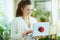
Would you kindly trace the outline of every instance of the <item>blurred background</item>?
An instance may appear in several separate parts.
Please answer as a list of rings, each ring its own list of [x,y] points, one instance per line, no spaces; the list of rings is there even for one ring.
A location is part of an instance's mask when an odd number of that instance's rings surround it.
[[[31,0],[33,9],[32,12],[32,17],[35,17],[36,18],[38,22],[49,22],[50,24],[49,34],[48,37],[49,35],[49,40],[53,40],[53,37],[54,38],[57,38],[55,39],[54,40],[60,40],[60,0]],[[10,40],[10,24],[15,17],[16,11],[16,10],[18,3],[20,0],[0,0],[0,40]],[[43,38],[41,39],[41,37],[39,40],[45,40]]]

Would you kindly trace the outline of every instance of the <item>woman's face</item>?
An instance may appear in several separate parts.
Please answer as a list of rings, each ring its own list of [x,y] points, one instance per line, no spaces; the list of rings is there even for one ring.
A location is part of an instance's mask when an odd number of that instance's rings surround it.
[[[25,16],[30,16],[32,12],[32,5],[27,5],[23,8],[22,9],[24,17]]]

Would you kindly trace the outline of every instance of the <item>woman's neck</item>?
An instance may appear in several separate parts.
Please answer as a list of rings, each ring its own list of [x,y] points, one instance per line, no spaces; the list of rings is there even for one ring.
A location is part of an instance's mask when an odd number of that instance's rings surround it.
[[[25,19],[29,19],[29,16],[22,16],[24,20]]]
[[[30,23],[30,17],[28,16],[22,16],[22,17],[29,28],[30,28],[31,24]]]

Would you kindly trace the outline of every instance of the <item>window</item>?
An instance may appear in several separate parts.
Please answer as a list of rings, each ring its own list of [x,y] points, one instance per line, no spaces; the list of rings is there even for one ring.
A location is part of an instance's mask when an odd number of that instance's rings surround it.
[[[13,0],[0,0],[0,16],[4,17],[2,16],[6,17],[7,21],[10,22],[11,22],[14,16],[13,17],[14,12],[13,8],[14,9],[13,5],[14,7],[14,3]]]

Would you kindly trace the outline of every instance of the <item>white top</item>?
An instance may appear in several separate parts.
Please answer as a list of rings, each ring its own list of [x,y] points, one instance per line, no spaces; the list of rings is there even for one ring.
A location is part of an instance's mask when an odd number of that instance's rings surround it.
[[[33,25],[36,21],[37,22],[35,18],[30,17],[30,21],[31,27],[29,29],[26,23],[25,22],[22,17],[17,17],[12,21],[11,26],[11,40],[33,40],[32,37],[32,33],[27,35],[23,38],[22,35],[23,32],[30,29],[31,30],[33,30]]]

